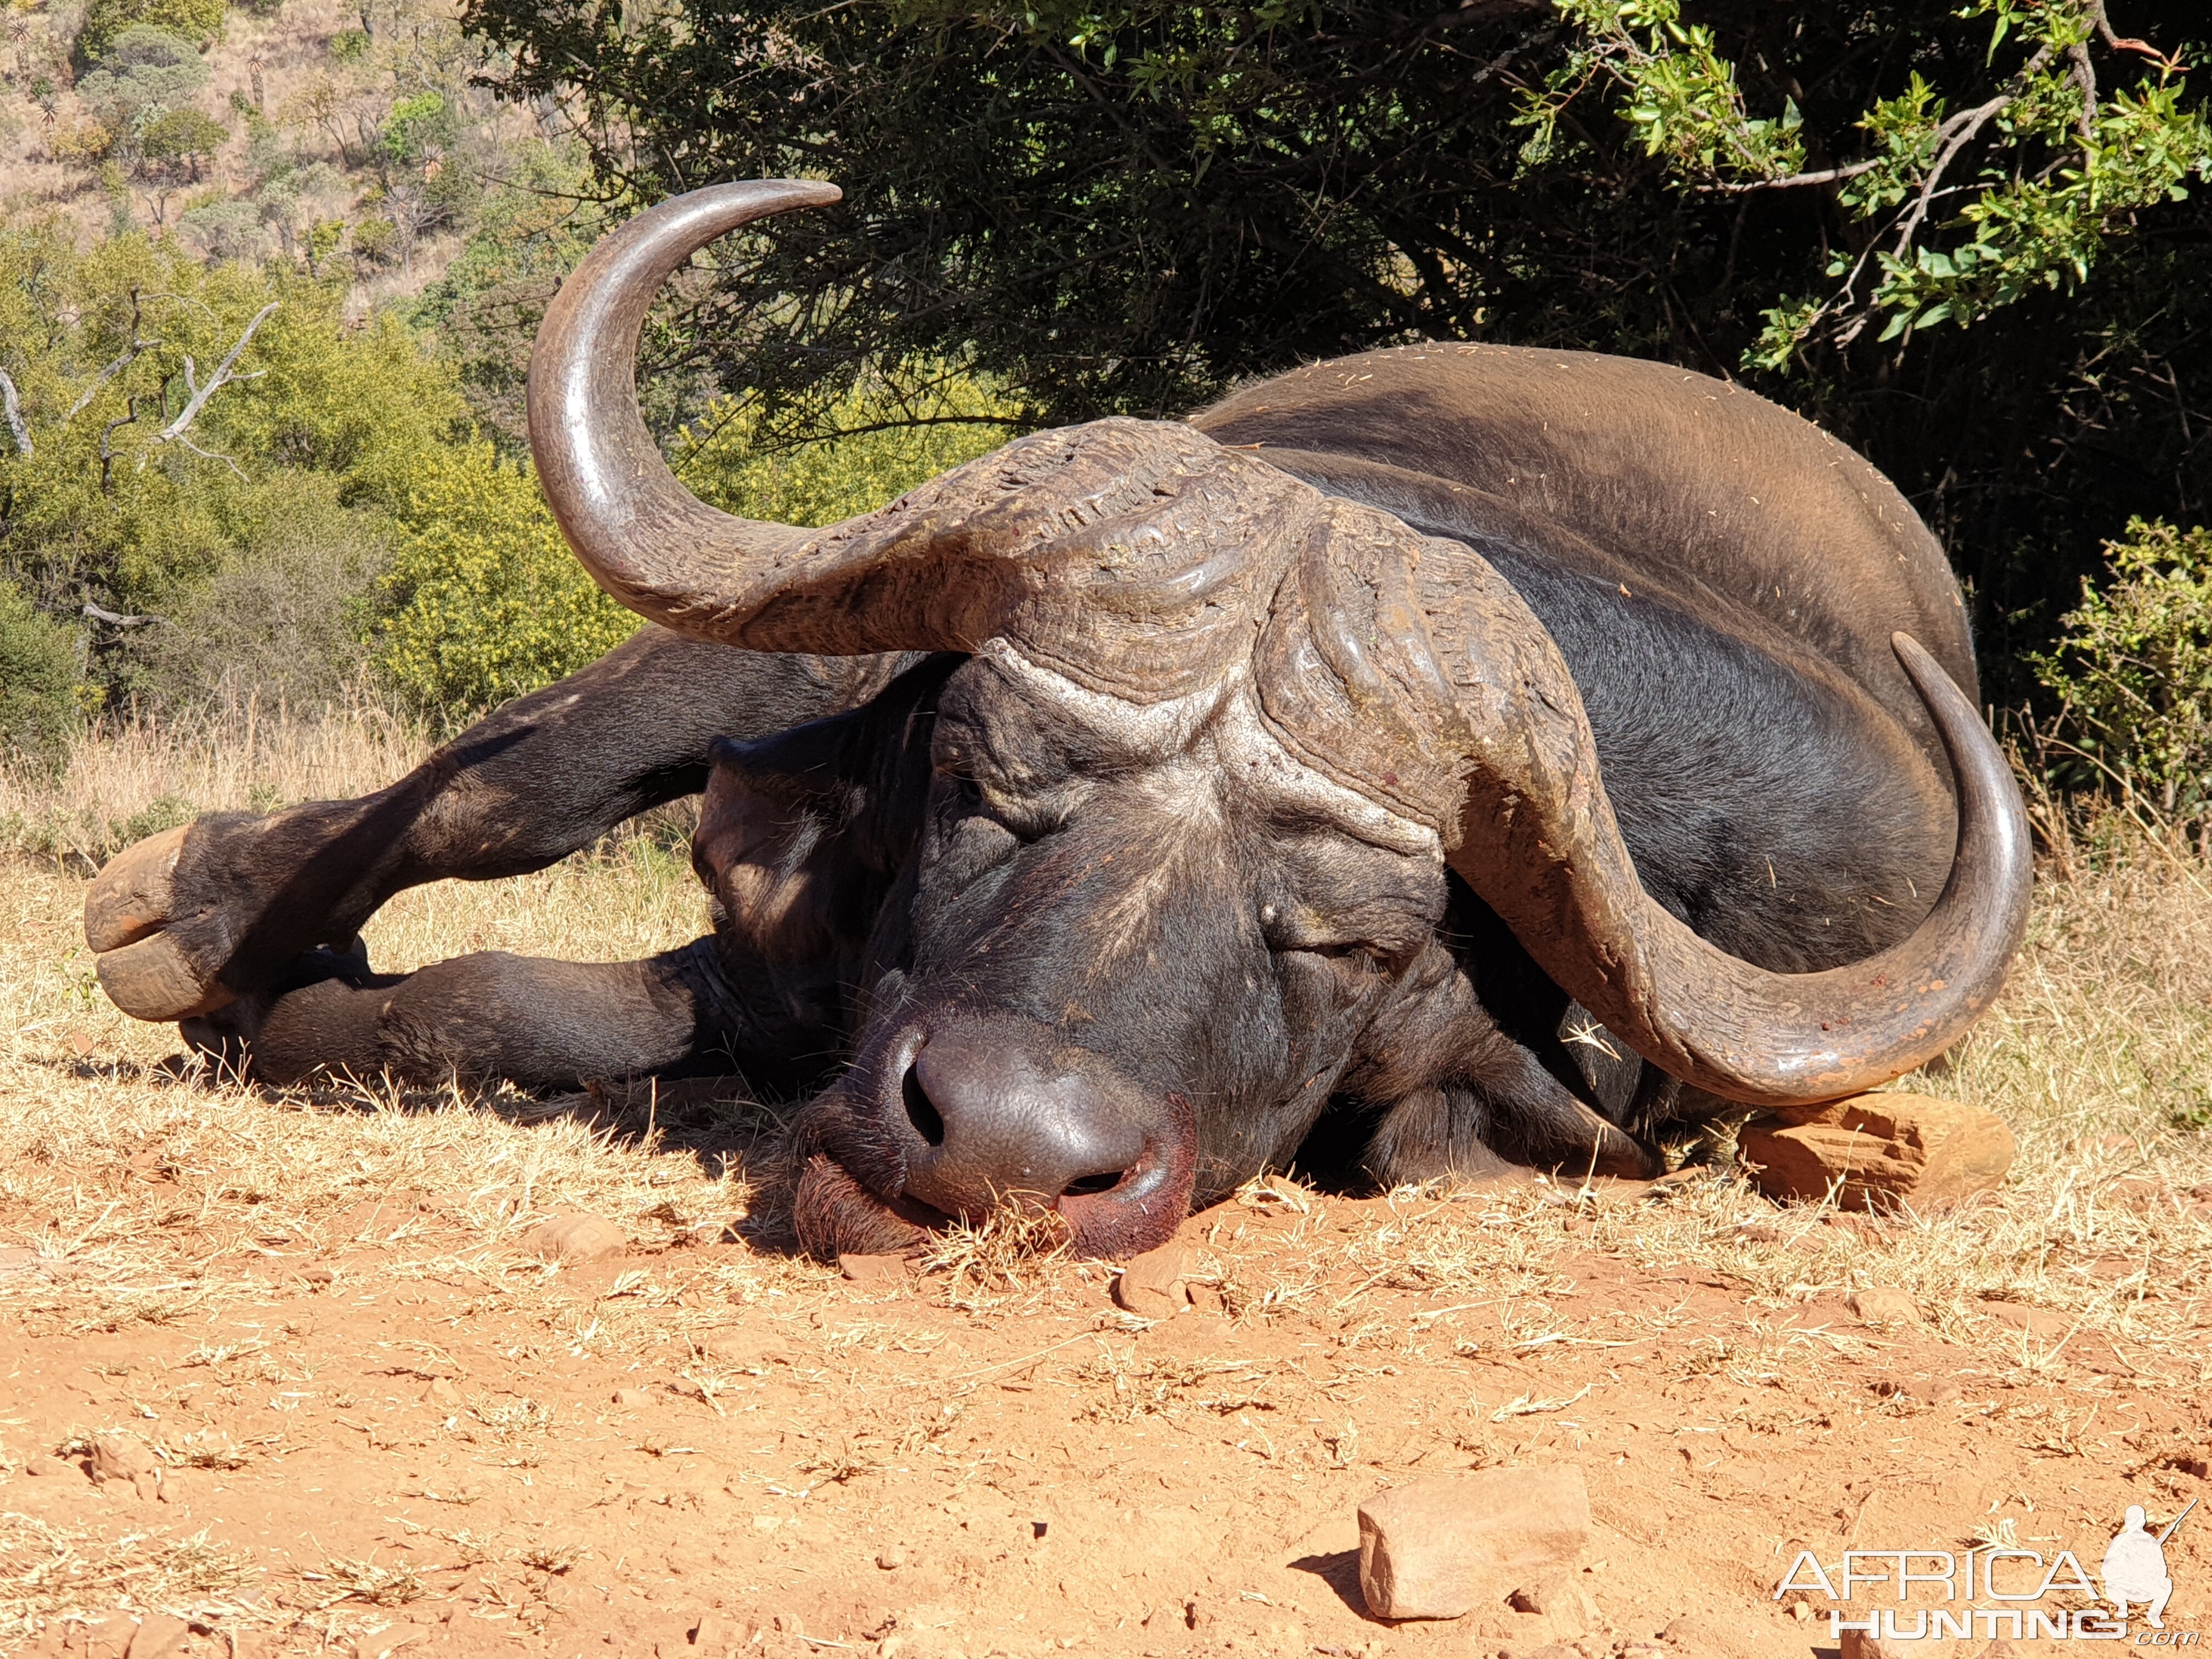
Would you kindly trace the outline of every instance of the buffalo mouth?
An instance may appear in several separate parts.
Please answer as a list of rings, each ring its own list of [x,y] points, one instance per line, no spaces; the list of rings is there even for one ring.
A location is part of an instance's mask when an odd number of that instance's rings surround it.
[[[977,1221],[980,1215],[955,1218],[898,1191],[892,1163],[842,1103],[823,1100],[809,1108],[794,1127],[800,1164],[793,1206],[793,1224],[802,1249],[819,1258],[916,1251],[958,1220]],[[1194,1114],[1186,1097],[1170,1093],[1159,1122],[1146,1131],[1140,1156],[1109,1183],[1085,1182],[1059,1194],[1007,1192],[999,1202],[1057,1214],[1068,1253],[1077,1257],[1123,1260],[1164,1243],[1188,1213],[1197,1172],[1198,1146]]]

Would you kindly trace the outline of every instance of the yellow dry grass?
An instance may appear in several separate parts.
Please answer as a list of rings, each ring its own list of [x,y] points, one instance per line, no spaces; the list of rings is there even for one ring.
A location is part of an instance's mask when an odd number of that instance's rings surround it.
[[[502,1090],[394,1088],[377,1080],[272,1094],[161,1064],[179,1048],[173,1031],[125,1019],[101,997],[78,933],[82,859],[159,801],[242,807],[382,784],[423,750],[421,735],[371,709],[318,720],[258,718],[180,731],[128,725],[82,747],[60,778],[0,777],[0,816],[15,825],[15,852],[0,852],[0,1315],[25,1335],[161,1326],[258,1295],[267,1273],[340,1251],[373,1201],[400,1197],[437,1223],[385,1220],[384,1248],[347,1266],[367,1284],[428,1279],[468,1287],[485,1308],[555,1310],[556,1269],[531,1258],[523,1235],[548,1216],[583,1210],[611,1218],[641,1247],[673,1251],[560,1334],[579,1352],[678,1351],[684,1378],[709,1404],[731,1362],[714,1352],[714,1308],[825,1291],[830,1270],[771,1250],[684,1264],[681,1248],[757,1227],[758,1171],[672,1145],[635,1119],[552,1109]],[[2085,1334],[2110,1342],[2146,1388],[2212,1382],[2212,869],[2141,834],[2117,834],[2094,856],[2075,847],[2046,874],[2030,937],[2005,997],[1942,1075],[1903,1080],[2003,1115],[2021,1142],[2014,1176],[1996,1201],[1962,1212],[1845,1224],[1815,1207],[1777,1210],[1723,1164],[1653,1192],[1580,1194],[1571,1185],[1405,1192],[1348,1216],[1344,1206],[1281,1177],[1252,1184],[1209,1225],[1194,1267],[1244,1321],[1316,1310],[1356,1322],[1376,1291],[1419,1291],[1422,1311],[1377,1312],[1372,1341],[1386,1348],[1444,1334],[1455,1306],[1502,1306],[1523,1348],[1621,1340],[1600,1310],[1562,1296],[1561,1261],[1595,1250],[1637,1268],[1692,1265],[1724,1271],[1767,1308],[1871,1285],[1911,1291],[1938,1331],[1995,1370],[2034,1382],[2064,1377]],[[403,896],[367,933],[377,964],[403,967],[484,946],[585,958],[629,957],[693,937],[705,912],[679,849],[635,836],[514,882],[435,887]],[[0,1606],[21,1627],[154,1584],[164,1606],[216,1605],[241,1581],[237,1564],[190,1537],[108,1547],[13,1516],[0,1520]],[[921,1294],[994,1323],[1048,1309],[1103,1310],[1097,1268],[1007,1251],[1012,1228],[947,1240],[925,1268]],[[1778,1332],[1669,1363],[1745,1382],[1802,1377],[1860,1338]],[[484,1418],[476,1429],[534,1457],[553,1429]],[[1238,1221],[1258,1212],[1297,1218],[1259,1251],[1239,1244]],[[253,1456],[252,1446],[161,1445],[177,1467]],[[211,1369],[292,1363],[270,1349],[203,1353]],[[0,1421],[0,1477],[36,1453]],[[1562,1401],[1494,1401],[1498,1421],[1560,1408]],[[2001,1318],[2005,1304],[2050,1310],[2056,1325]],[[1127,1378],[1103,1377],[1103,1398],[1133,1410]],[[62,823],[70,840],[24,832]]]

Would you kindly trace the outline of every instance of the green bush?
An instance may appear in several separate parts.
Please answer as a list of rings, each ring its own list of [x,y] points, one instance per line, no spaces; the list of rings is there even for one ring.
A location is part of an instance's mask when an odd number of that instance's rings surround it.
[[[639,623],[594,586],[568,550],[526,465],[503,464],[489,443],[453,447],[424,463],[404,510],[392,562],[381,580],[374,656],[379,670],[410,699],[453,722],[580,669],[628,637]],[[678,443],[672,464],[691,489],[726,510],[787,523],[819,525],[869,510],[919,483],[1003,443],[1016,416],[986,386],[955,376],[921,401],[892,406],[879,391],[855,390],[828,412],[849,434],[779,453],[753,453],[756,423],[749,410],[730,401],[717,404]],[[861,429],[917,412],[937,424]]]
[[[40,614],[13,583],[0,576],[0,752],[47,756],[58,750],[78,723],[74,657],[70,634]]]
[[[374,660],[384,675],[410,698],[455,721],[551,682],[594,660],[635,631],[640,621],[595,586],[566,546],[527,465],[503,464],[488,442],[456,446],[425,459],[404,509],[391,564],[382,578]]]
[[[1023,411],[990,383],[964,374],[933,375],[924,390],[897,392],[870,383],[854,387],[828,408],[818,424],[837,437],[782,450],[757,451],[757,420],[750,406],[731,399],[719,401],[688,428],[671,459],[679,477],[703,499],[730,512],[782,523],[820,526],[872,509],[933,477],[999,447],[1028,428]]]
[[[2168,524],[2135,519],[2122,540],[2106,544],[2111,575],[2102,586],[2084,579],[2081,605],[2062,620],[2065,632],[2055,651],[2033,659],[2039,678],[2062,702],[2058,726],[2073,764],[2059,768],[2061,782],[2100,787],[2174,819],[2200,820],[2212,815],[2212,528],[2177,529]]]
[[[225,15],[225,0],[89,0],[77,41],[76,54],[81,64],[97,63],[125,30],[136,25],[147,25],[173,33],[203,48],[222,36]]]

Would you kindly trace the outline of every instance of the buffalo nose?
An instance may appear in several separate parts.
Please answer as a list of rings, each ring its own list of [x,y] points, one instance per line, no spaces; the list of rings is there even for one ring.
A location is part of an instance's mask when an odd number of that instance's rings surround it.
[[[1091,1056],[1069,1054],[1047,1059],[1008,1032],[955,1030],[934,1031],[915,1049],[897,1081],[896,1119],[903,1124],[907,1194],[947,1214],[972,1218],[993,1210],[1004,1197],[1024,1194],[1050,1206],[1064,1195],[1109,1189],[1143,1157],[1146,1140],[1141,1127],[1115,1106]]]

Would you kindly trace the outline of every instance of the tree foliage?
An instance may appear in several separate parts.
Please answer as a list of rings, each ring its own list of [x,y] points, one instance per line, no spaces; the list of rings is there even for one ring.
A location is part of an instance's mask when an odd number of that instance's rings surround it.
[[[114,696],[141,689],[137,639],[146,629],[171,625],[168,612],[253,540],[307,483],[326,482],[331,499],[345,512],[388,515],[407,499],[410,482],[428,459],[467,429],[467,414],[450,372],[396,318],[375,318],[356,328],[344,324],[340,291],[288,265],[206,267],[172,244],[124,235],[80,252],[65,225],[20,221],[0,228],[0,389],[12,407],[11,429],[0,434],[0,570],[46,617],[88,629],[88,678]],[[100,612],[162,622],[101,621]]]
[[[2083,580],[2080,605],[2063,618],[2064,632],[2057,648],[2036,659],[2039,675],[2058,700],[2057,726],[2075,785],[2111,786],[2166,817],[2200,821],[2212,816],[2212,530],[2179,531],[2170,525],[2136,519],[2110,548],[2110,575],[2101,581]]]
[[[2090,0],[1869,0],[1780,9],[1753,0],[1510,0],[1193,6],[1041,0],[1012,9],[960,0],[860,0],[830,9],[775,0],[470,0],[470,22],[507,53],[510,94],[561,100],[580,124],[605,198],[640,202],[722,178],[798,174],[836,179],[846,203],[732,240],[718,284],[692,295],[647,341],[660,362],[702,393],[755,386],[778,410],[767,434],[804,429],[861,368],[963,362],[1048,419],[1180,412],[1243,377],[1328,354],[1416,337],[1478,338],[1619,351],[1750,379],[1862,447],[1898,479],[1951,545],[2002,666],[2050,638],[2103,542],[2139,511],[2197,519],[2212,473],[2197,384],[2212,303],[2200,182],[2208,146],[2186,15]]]

